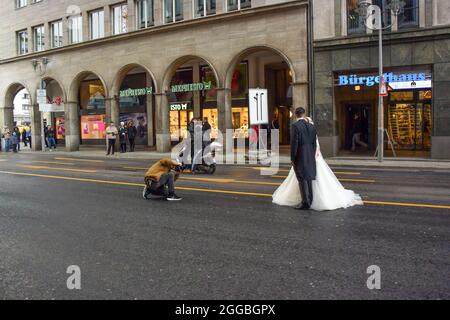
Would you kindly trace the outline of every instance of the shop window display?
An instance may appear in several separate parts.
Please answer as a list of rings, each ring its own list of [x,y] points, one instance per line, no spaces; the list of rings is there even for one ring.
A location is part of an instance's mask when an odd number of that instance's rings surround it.
[[[217,139],[218,137],[218,112],[217,108],[213,109],[203,109],[202,119],[203,118],[208,118],[208,121],[211,126],[211,138],[213,139]]]
[[[103,115],[87,115],[85,116],[81,116],[81,136],[82,140],[102,139],[106,139],[106,135],[105,116]]]
[[[232,124],[234,132],[233,134],[234,138],[248,138],[249,136],[248,132],[249,122],[249,113],[248,106],[246,106],[247,101],[249,84],[248,77],[248,63],[245,61],[238,64],[233,74],[231,83],[232,99],[233,106],[232,111]]]
[[[233,135],[234,138],[248,138],[249,136],[249,114],[248,107],[242,107],[238,108],[232,108],[232,125],[234,130]]]
[[[64,140],[65,138],[65,121],[64,117],[56,117],[56,136],[57,140]]]
[[[395,148],[401,150],[429,150],[431,147],[431,139],[432,125],[431,102],[426,97],[431,97],[431,90],[429,91],[413,91],[391,92],[390,97],[390,103],[388,107],[388,125],[389,133],[392,139]]]
[[[105,91],[103,86],[100,80],[94,80],[92,81],[85,81],[81,83],[80,92],[80,106],[82,110],[103,109],[105,108]]]
[[[170,133],[172,142],[177,142],[187,137],[187,129],[189,121],[193,118],[193,92],[187,91],[189,92],[171,92],[168,96],[168,100],[169,104],[179,103],[183,103],[187,106],[187,110],[170,110]],[[183,68],[176,71],[172,79],[170,86],[175,85],[189,84],[193,82],[193,68]]]
[[[121,113],[119,118],[119,122],[124,122],[127,126],[132,125],[136,127],[137,131],[137,135],[135,138],[135,145],[147,145],[148,141],[148,132],[147,113]]]

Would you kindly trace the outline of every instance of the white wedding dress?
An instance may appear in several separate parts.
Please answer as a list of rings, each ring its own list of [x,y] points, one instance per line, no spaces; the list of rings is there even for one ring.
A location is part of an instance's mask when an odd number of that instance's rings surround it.
[[[329,167],[320,153],[319,144],[317,144],[318,148],[318,156],[316,159],[316,180],[312,181],[313,193],[313,201],[310,209],[318,211],[333,210],[341,208],[346,208],[357,205],[364,205],[360,196],[351,190],[346,190],[342,185]],[[294,207],[299,205],[302,201],[299,184],[293,168],[291,168],[288,176],[273,194],[273,203],[283,206],[290,206]]]

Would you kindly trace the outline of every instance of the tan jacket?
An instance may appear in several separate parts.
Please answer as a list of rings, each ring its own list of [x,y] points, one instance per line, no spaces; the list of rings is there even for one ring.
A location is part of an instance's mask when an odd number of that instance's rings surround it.
[[[118,130],[116,126],[108,126],[106,129],[106,138],[109,139],[116,139],[118,135]]]
[[[163,174],[168,173],[175,168],[178,164],[178,163],[170,159],[166,158],[160,160],[154,164],[154,165],[149,168],[145,175],[145,180],[146,184],[149,180],[153,181],[158,182]],[[175,177],[176,180],[179,176],[178,172]]]

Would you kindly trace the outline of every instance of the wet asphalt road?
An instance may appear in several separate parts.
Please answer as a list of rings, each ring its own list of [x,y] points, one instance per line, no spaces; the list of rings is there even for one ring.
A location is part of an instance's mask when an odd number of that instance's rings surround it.
[[[215,176],[187,175],[177,183],[183,202],[146,201],[141,198],[143,174],[150,161],[117,159],[89,161],[50,154],[5,155],[0,153],[0,299],[423,299],[450,299],[450,172],[445,170],[416,170],[343,167],[333,168],[345,186],[361,194],[368,205],[330,212],[303,212],[271,204],[270,195],[287,174],[287,167],[272,177],[259,176],[259,170],[249,166],[220,166]],[[67,268],[72,264],[81,268],[81,290],[67,290]],[[366,284],[370,264],[381,267],[381,290],[369,290]]]

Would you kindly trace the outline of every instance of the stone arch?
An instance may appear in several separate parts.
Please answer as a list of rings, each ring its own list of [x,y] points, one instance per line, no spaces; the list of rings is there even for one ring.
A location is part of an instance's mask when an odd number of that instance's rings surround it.
[[[165,72],[164,72],[162,84],[161,91],[165,91],[169,90],[170,82],[177,69],[184,64],[192,60],[198,59],[203,61],[210,66],[214,73],[216,80],[217,87],[221,87],[222,83],[221,79],[217,70],[213,63],[208,59],[202,56],[198,55],[186,55],[180,57],[176,59],[167,67]]]
[[[130,113],[124,109],[122,109],[121,102],[122,99],[134,99],[133,106],[139,108],[133,112],[146,113],[147,138],[136,139],[135,143],[139,145],[147,144],[150,148],[155,146],[155,124],[155,120],[154,93],[158,92],[158,84],[154,75],[145,65],[138,63],[130,63],[120,68],[114,77],[111,89],[111,119],[119,119],[125,121],[127,117],[136,124],[136,114]],[[146,86],[152,87],[152,94],[147,93],[142,97],[139,98],[135,97],[128,97],[120,98],[120,92],[121,88],[127,77],[133,70],[136,71],[138,69],[146,74],[145,84],[137,88],[142,88]],[[139,104],[134,105],[139,100]],[[145,105],[145,109],[141,107]]]
[[[274,47],[266,45],[258,45],[246,48],[233,55],[231,60],[226,69],[224,81],[225,95],[225,99],[223,115],[224,122],[223,127],[228,128],[241,126],[241,134],[245,136],[247,131],[245,128],[250,126],[250,111],[248,103],[242,103],[242,99],[235,99],[233,95],[234,86],[232,84],[235,71],[241,61],[248,60],[247,79],[249,88],[256,87],[262,87],[267,89],[269,93],[267,97],[268,101],[268,109],[269,124],[278,123],[279,131],[279,143],[285,145],[290,144],[290,133],[289,127],[292,120],[292,109],[294,104],[300,100],[304,101],[303,97],[298,99],[298,90],[295,86],[299,75],[296,73],[295,66],[290,58],[282,51]],[[232,115],[236,113],[240,113],[238,124]],[[293,93],[297,94],[295,100]],[[286,91],[280,91],[281,88]]]
[[[78,73],[73,79],[70,85],[67,94],[67,100],[65,103],[66,140],[66,150],[71,151],[75,151],[79,150],[79,146],[82,138],[80,127],[80,107],[79,94],[80,86],[83,80],[92,75],[100,81],[103,87],[105,100],[105,110],[106,117],[108,116],[107,111],[108,108],[106,104],[110,102],[108,101],[109,93],[109,87],[102,76],[100,76],[98,72],[86,70]],[[100,141],[104,139],[97,139]]]
[[[47,76],[43,78],[42,77],[42,81],[44,81],[47,86],[49,82],[54,81],[57,85],[61,91],[62,93],[63,102],[67,100],[67,96],[65,88],[62,83],[62,82],[56,79],[55,77],[51,76]]]
[[[15,96],[20,90],[25,89],[27,90],[30,95],[30,104],[33,104],[34,100],[32,96],[31,97],[31,92],[28,87],[23,82],[17,81],[18,82],[11,83],[6,89],[4,93],[4,107],[12,107],[13,105],[13,101]]]
[[[74,102],[78,101],[78,93],[79,87],[81,83],[84,79],[90,75],[95,75],[101,81],[105,91],[105,96],[109,98],[109,94],[108,90],[109,88],[103,77],[99,75],[100,74],[94,71],[82,71],[75,76],[71,82],[67,97],[69,102]]]
[[[0,114],[1,126],[2,129],[5,125],[10,128],[14,125],[14,100],[18,92],[24,89],[28,92],[30,101],[30,105],[33,105],[34,101],[33,97],[29,88],[22,82],[18,81],[10,84],[6,89],[4,93],[3,104]]]
[[[226,70],[226,76],[225,74],[224,84],[226,88],[230,88],[231,84],[232,77],[234,69],[239,62],[246,56],[259,51],[269,51],[274,53],[278,55],[283,58],[292,73],[292,77],[294,84],[297,80],[295,69],[293,64],[286,54],[280,50],[274,47],[266,45],[261,45],[257,46],[253,46],[245,49],[234,55],[234,57],[229,64]]]
[[[121,84],[127,75],[130,71],[136,68],[141,68],[145,70],[150,76],[152,80],[154,86],[153,90],[154,92],[158,92],[158,84],[154,75],[147,67],[139,63],[131,63],[124,66],[118,71],[114,77],[111,89],[111,93],[113,96],[115,95],[119,92]]]

